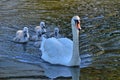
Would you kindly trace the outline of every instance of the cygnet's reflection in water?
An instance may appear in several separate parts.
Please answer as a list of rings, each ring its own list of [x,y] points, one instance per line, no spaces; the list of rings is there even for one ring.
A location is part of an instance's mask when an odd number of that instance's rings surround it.
[[[28,50],[27,49],[27,43],[24,43],[22,44],[23,50],[24,51]]]
[[[15,44],[19,44],[17,45],[22,46],[22,50],[25,51],[27,50],[27,46],[28,42],[19,42],[11,41],[15,43]]]

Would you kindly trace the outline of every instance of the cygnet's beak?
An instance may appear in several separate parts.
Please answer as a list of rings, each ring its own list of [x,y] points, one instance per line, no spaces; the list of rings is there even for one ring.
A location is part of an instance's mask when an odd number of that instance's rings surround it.
[[[27,37],[27,33],[25,33],[24,36],[24,38]]]
[[[46,28],[45,24],[44,26],[43,24],[43,28]]]
[[[54,33],[54,34],[56,37],[58,33],[57,32],[56,30]]]

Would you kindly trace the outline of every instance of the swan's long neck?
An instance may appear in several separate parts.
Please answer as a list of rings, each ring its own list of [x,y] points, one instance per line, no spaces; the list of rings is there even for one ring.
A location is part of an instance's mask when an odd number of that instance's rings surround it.
[[[74,66],[79,66],[80,64],[79,50],[79,32],[75,26],[73,25],[72,24],[72,28],[73,38],[73,50],[72,57],[70,61],[70,64]]]

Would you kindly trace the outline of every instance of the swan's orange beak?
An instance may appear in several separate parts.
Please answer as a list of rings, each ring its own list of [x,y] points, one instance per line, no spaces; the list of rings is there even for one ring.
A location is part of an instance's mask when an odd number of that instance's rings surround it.
[[[80,31],[81,30],[80,21],[77,21],[76,24],[77,29]]]

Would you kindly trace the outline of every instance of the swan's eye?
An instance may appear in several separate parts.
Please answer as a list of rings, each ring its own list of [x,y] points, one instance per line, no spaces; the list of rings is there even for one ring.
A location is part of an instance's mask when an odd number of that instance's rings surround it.
[[[80,20],[73,20],[75,21],[75,25],[76,24],[80,23]]]
[[[75,22],[75,24],[78,30],[80,30],[81,29],[80,24],[80,20],[76,19],[78,20],[74,20]]]

